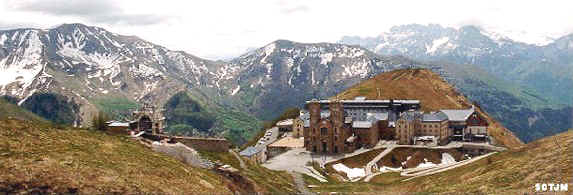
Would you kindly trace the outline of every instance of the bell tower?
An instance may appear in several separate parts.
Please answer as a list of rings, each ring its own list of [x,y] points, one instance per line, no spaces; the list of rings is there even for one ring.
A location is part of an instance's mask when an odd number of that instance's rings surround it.
[[[321,111],[320,104],[317,99],[313,99],[307,104],[310,114],[310,127],[312,128],[320,121],[321,115]]]
[[[332,122],[334,127],[341,127],[344,123],[344,112],[343,108],[342,103],[340,100],[336,99],[333,100],[332,99],[329,105],[330,113],[330,118]]]

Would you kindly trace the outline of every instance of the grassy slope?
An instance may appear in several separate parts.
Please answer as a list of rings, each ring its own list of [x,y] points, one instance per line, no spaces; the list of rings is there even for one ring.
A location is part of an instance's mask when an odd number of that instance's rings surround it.
[[[463,95],[458,92],[438,75],[426,69],[402,69],[380,74],[371,79],[364,81],[338,94],[338,97],[342,99],[352,99],[357,96],[365,96],[369,99],[416,99],[420,100],[424,111],[435,111],[441,109],[455,109],[468,108],[471,104]],[[485,114],[484,115],[490,123],[489,133],[501,144],[511,148],[516,148],[524,144],[510,131],[505,128],[494,119]],[[377,88],[381,89],[380,97],[378,97]],[[481,109],[477,108],[479,112],[484,113]]]
[[[47,120],[40,117],[34,114],[33,113],[23,109],[16,105],[10,103],[5,100],[0,98],[0,119],[9,118],[7,117],[15,118],[23,120],[35,121],[40,122],[48,122]]]
[[[35,123],[19,120],[10,119],[0,121],[0,191],[21,190],[35,190],[60,192],[75,191],[86,193],[118,192],[129,193],[147,192],[162,193],[190,192],[201,193],[228,193],[226,188],[221,187],[221,181],[217,175],[208,171],[188,166],[174,159],[153,151],[125,137],[108,135],[104,133],[79,129],[53,129],[50,125]]]
[[[452,64],[445,62],[435,62],[441,64],[444,69],[448,72],[456,75],[460,78],[466,78],[466,82],[461,84],[470,86],[460,86],[460,88],[464,88],[475,89],[481,87],[478,83],[467,83],[468,80],[479,81],[484,82],[488,87],[492,87],[499,91],[506,92],[514,96],[523,102],[525,106],[533,108],[535,110],[542,108],[559,108],[564,106],[560,105],[554,100],[549,97],[543,95],[532,88],[526,86],[522,86],[511,82],[505,81],[496,77],[474,65],[466,65]]]
[[[206,158],[216,162],[220,162],[224,164],[228,164],[240,170],[240,174],[247,177],[250,180],[256,183],[256,188],[257,192],[272,193],[296,193],[297,191],[295,187],[294,181],[290,174],[284,171],[278,171],[270,170],[247,159],[243,158],[243,160],[247,167],[244,169],[240,168],[240,163],[235,156],[229,152],[213,152],[199,151],[202,156]]]
[[[262,122],[252,115],[248,113],[239,111],[235,108],[231,106],[227,106],[215,103],[217,101],[212,99],[209,95],[196,91],[198,90],[193,90],[187,93],[193,100],[198,102],[201,106],[204,109],[215,116],[217,121],[211,129],[212,132],[221,133],[235,145],[241,145],[252,138],[262,126]],[[230,134],[231,129],[238,130],[238,134]]]
[[[320,183],[306,176],[305,181],[320,186],[313,191],[329,192],[333,191],[342,192],[372,192],[390,194],[394,194],[398,192],[432,192],[490,194],[522,194],[526,192],[530,193],[534,192],[534,184],[539,183],[568,183],[569,187],[573,185],[573,129],[560,134],[538,140],[518,148],[508,150],[470,164],[430,176],[416,178],[409,181],[401,182],[406,177],[401,177],[395,173],[387,173],[374,177],[370,183],[361,182],[353,183]]]
[[[140,107],[140,105],[134,101],[128,99],[123,97],[116,97],[111,96],[92,100],[92,101],[100,111],[102,111],[107,114],[114,119],[119,120],[129,120],[131,115],[133,111]]]
[[[501,193],[502,191],[511,192],[521,191],[526,192],[532,192],[533,186],[537,183],[568,183],[571,187],[573,179],[573,152],[571,147],[573,146],[573,130],[567,132],[535,141],[521,148],[507,151],[497,154],[487,159],[483,159],[469,165],[441,173],[431,177],[421,177],[395,186],[394,189],[403,189],[425,191],[442,191],[455,192],[460,189],[469,192]],[[416,184],[416,188],[412,187]]]

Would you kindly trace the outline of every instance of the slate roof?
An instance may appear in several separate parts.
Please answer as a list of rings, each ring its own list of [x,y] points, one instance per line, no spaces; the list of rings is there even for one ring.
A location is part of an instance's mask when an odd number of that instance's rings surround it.
[[[445,113],[450,121],[465,121],[475,110],[473,106],[469,109],[455,109],[441,110],[441,112]]]
[[[113,122],[107,125],[110,127],[129,127],[129,123],[117,122]]]
[[[445,113],[441,112],[435,112],[431,113],[427,113],[423,114],[422,119],[422,121],[427,122],[438,122],[446,120],[448,120],[448,117]]]
[[[357,98],[359,99],[347,100],[340,100],[343,104],[348,103],[386,103],[386,104],[390,103],[391,100],[371,100],[363,99]],[[393,100],[393,103],[398,104],[420,104],[420,100]],[[327,104],[331,102],[330,100],[313,100],[305,102],[308,103],[315,101],[322,104]]]
[[[366,115],[366,119],[371,122],[374,122],[382,120],[388,120],[389,116],[388,112],[383,112],[379,113],[367,113]]]
[[[249,157],[254,155],[260,152],[265,148],[263,147],[256,147],[250,146],[248,147],[239,153],[241,156],[245,156]]]
[[[277,126],[291,126],[293,123],[293,119],[284,119],[286,120],[282,120],[276,123]]]
[[[353,121],[352,124],[352,128],[370,128],[372,126],[372,122],[368,121]]]
[[[406,111],[408,112],[404,112],[400,117],[400,118],[405,120],[409,122],[417,119],[422,118],[422,114],[418,113],[420,112],[412,111]]]

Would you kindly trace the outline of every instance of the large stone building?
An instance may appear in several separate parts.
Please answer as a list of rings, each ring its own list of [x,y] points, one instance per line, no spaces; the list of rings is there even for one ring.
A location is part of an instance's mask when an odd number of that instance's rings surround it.
[[[483,140],[487,139],[487,126],[489,125],[484,117],[475,110],[474,105],[470,109],[452,110],[440,110],[448,116],[448,125],[452,131],[452,140],[468,141],[479,140]]]
[[[353,144],[351,140],[352,133],[349,124],[345,123],[344,110],[340,101],[334,101],[330,102],[328,114],[321,112],[321,106],[318,101],[312,101],[307,104],[309,109],[310,117],[308,136],[305,136],[305,145],[307,150],[314,152],[327,153],[334,154],[353,150]]]
[[[407,110],[416,110],[420,108],[420,104],[418,100],[367,100],[361,96],[353,100],[314,100],[308,101],[306,107],[309,111],[301,111],[300,118],[303,121],[305,146],[308,151],[332,154],[347,152],[351,152],[360,147],[372,147],[376,145],[380,139],[382,135],[388,135],[388,133],[393,128],[396,115]]]
[[[395,128],[398,141],[399,144],[416,144],[416,142],[430,142],[434,144],[444,144],[448,142],[452,132],[448,127],[448,119],[446,114],[442,112],[423,113],[415,111],[411,111],[403,113],[397,121],[396,128]]]
[[[396,137],[399,144],[414,144],[418,141],[426,142],[427,141],[433,142],[441,145],[445,144],[451,140],[462,141],[486,141],[487,137],[487,130],[488,122],[472,107],[469,109],[456,109],[442,110],[438,112],[424,113],[416,111],[411,111],[401,114],[396,123]]]
[[[306,110],[302,110],[297,121],[303,125],[304,146],[308,151],[331,154],[351,152],[360,147],[374,147],[380,139],[392,139],[397,140],[399,144],[423,144],[442,145],[457,139],[466,141],[487,140],[487,122],[474,108],[455,110],[442,110],[435,112],[424,113],[419,111],[421,101],[415,100],[367,100],[361,96],[353,100],[315,100],[307,101]]]
[[[395,130],[396,134],[396,139],[398,140],[398,144],[412,144],[413,142],[413,138],[416,132],[417,131],[415,130],[420,128],[421,121],[421,114],[417,112],[406,112],[402,114],[401,114],[399,119],[396,122]]]

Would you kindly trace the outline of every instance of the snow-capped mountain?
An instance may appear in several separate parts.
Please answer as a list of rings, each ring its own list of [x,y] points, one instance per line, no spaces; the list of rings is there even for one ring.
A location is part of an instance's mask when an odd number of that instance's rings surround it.
[[[514,41],[509,38],[499,34],[490,32],[474,26],[465,26],[458,29],[443,27],[439,25],[424,25],[413,24],[409,25],[396,26],[376,37],[361,38],[357,37],[343,37],[339,42],[344,44],[359,45],[379,54],[388,55],[401,55],[419,60],[446,61],[461,64],[474,64],[501,78],[523,85],[531,87],[555,99],[559,103],[573,105],[573,94],[566,90],[573,88],[573,46],[572,35],[565,36],[546,45],[541,46]]]
[[[174,94],[185,89],[200,102],[211,108],[210,112],[217,113],[220,130],[231,129],[246,131],[256,129],[257,124],[248,124],[244,121],[256,121],[250,114],[255,114],[260,119],[271,119],[279,115],[287,107],[302,106],[305,100],[313,98],[328,98],[357,83],[382,72],[403,68],[428,68],[439,74],[471,99],[481,104],[483,108],[511,129],[547,129],[539,119],[554,116],[551,110],[542,115],[526,106],[532,104],[543,104],[552,99],[537,92],[496,78],[494,70],[511,67],[524,67],[511,63],[516,59],[531,57],[528,52],[537,50],[537,46],[514,42],[503,38],[495,39],[476,28],[468,27],[457,30],[435,26],[428,27],[415,25],[394,28],[391,33],[375,38],[345,38],[346,42],[356,43],[363,46],[327,43],[300,43],[284,40],[279,40],[226,62],[215,62],[199,58],[181,51],[174,51],[132,36],[119,35],[100,28],[77,24],[66,24],[50,29],[20,29],[0,31],[0,95],[16,96],[23,102],[35,92],[52,92],[64,95],[80,106],[79,117],[84,124],[109,99],[123,98],[135,102],[149,101],[160,106]],[[565,37],[543,47],[548,50],[543,56],[552,55],[553,61],[567,62],[573,47],[572,37]],[[398,56],[389,56],[396,54],[427,60],[448,60],[450,56],[455,63],[425,63]],[[500,48],[510,48],[510,56],[497,55]],[[488,66],[469,65],[472,61],[483,62],[492,61]],[[537,132],[531,139],[548,134]],[[524,140],[528,134],[518,134]],[[427,34],[425,28],[434,29]],[[507,118],[507,116],[520,116],[520,118]],[[566,116],[564,110],[560,116]],[[381,55],[374,52],[391,55]]]
[[[126,98],[138,101],[163,101],[178,90],[189,87],[213,87],[219,75],[221,64],[199,58],[181,51],[172,51],[133,36],[124,36],[109,32],[104,29],[80,24],[64,24],[51,29],[20,29],[0,31],[0,95],[7,95],[21,98],[23,102],[29,96],[38,91],[49,91],[63,94],[72,98],[84,108],[94,108],[90,102],[96,99],[109,96]],[[90,109],[81,112],[88,116]]]
[[[287,107],[300,106],[306,100],[313,98],[324,98],[335,94],[363,80],[371,77],[379,73],[401,68],[427,66],[402,57],[387,57],[378,55],[361,47],[328,43],[316,43],[312,44],[300,43],[284,40],[278,40],[263,47],[245,54],[231,61],[226,69],[233,70],[220,85],[225,87],[227,97],[237,104],[241,105],[265,119],[269,119],[278,115],[277,110],[282,110]]]

